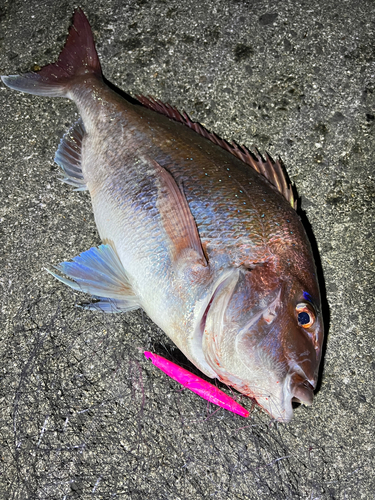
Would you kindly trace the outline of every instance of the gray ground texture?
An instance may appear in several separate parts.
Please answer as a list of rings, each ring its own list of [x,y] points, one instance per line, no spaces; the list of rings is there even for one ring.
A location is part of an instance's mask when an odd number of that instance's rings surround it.
[[[143,358],[142,350],[150,349],[191,368],[169,339],[140,311],[124,315],[106,315],[74,307],[83,298],[49,276],[44,269],[100,243],[87,193],[77,193],[57,180],[58,168],[52,161],[61,136],[78,117],[74,105],[69,100],[40,98],[12,91],[1,84],[0,159],[1,302],[0,359],[0,499],[9,499],[259,499],[375,499],[374,448],[374,234],[374,103],[375,6],[372,1],[260,0],[251,1],[139,1],[84,0],[81,4],[92,25],[105,77],[129,94],[151,94],[188,112],[192,118],[223,137],[281,156],[298,191],[319,251],[327,328],[327,339],[320,386],[312,408],[298,407],[290,425],[277,424],[256,407],[247,420],[213,406],[176,384]],[[21,73],[54,61],[62,48],[76,3],[72,1],[3,1],[0,5],[0,74]],[[240,401],[251,410],[251,401],[241,396]]]

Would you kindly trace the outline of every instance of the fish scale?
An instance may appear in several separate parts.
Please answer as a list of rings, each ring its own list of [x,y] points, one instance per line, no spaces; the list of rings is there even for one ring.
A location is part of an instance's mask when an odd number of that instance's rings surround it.
[[[78,9],[75,13],[66,44],[57,61],[34,73],[2,77],[3,82],[11,88],[33,94],[67,97],[76,103],[81,117],[60,143],[55,159],[64,172],[63,180],[77,189],[89,191],[96,223],[103,244],[57,265],[51,274],[69,287],[89,293],[96,299],[85,307],[109,313],[122,313],[141,307],[199,369],[209,377],[218,379],[250,397],[276,420],[287,423],[293,416],[293,401],[311,405],[317,381],[324,332],[319,288],[311,247],[295,207],[293,192],[280,162],[222,140],[171,106],[152,98],[139,96],[139,103],[131,102],[110,89],[104,82],[90,26],[82,11]]]
[[[161,115],[151,116],[153,120],[150,127],[150,111],[133,105],[125,101],[122,105],[131,116],[131,122],[136,131],[136,137],[133,139],[133,129],[129,130],[126,115],[122,114],[115,120],[111,115],[118,115],[118,109],[110,102],[106,111],[107,104],[101,104],[101,112],[109,119],[109,123],[96,120],[96,113],[91,112],[85,122],[92,128],[92,133],[103,138],[106,148],[94,156],[109,156],[108,168],[112,170],[122,169],[128,173],[124,196],[133,197],[140,183],[141,168],[133,169],[134,157],[143,156],[157,158],[162,166],[171,172],[177,183],[181,182],[203,243],[210,254],[211,249],[223,248],[223,240],[232,258],[232,263],[245,262],[251,263],[252,259],[259,261],[264,254],[268,258],[270,253],[266,248],[277,233],[274,227],[270,227],[267,220],[261,221],[262,214],[271,211],[265,202],[262,207],[262,199],[274,197],[274,190],[262,178],[263,186],[259,185],[258,174],[223,150],[216,151],[217,147],[209,144],[213,151],[207,151],[207,141],[180,124],[174,124],[171,131],[171,121]],[[81,114],[85,115],[85,109],[94,110],[92,101],[96,102],[99,89],[94,96],[85,94],[85,98],[80,97],[78,104]],[[244,193],[239,192],[241,186],[253,181],[258,191],[252,191],[252,199]],[[212,193],[209,202],[212,207],[211,211],[197,201],[205,199],[206,192]],[[231,159],[231,178],[227,178],[225,182],[218,182],[223,175]],[[119,153],[119,147],[126,142],[127,157]],[[248,210],[243,207],[244,200],[254,208]],[[290,205],[284,200],[285,210],[292,212]],[[101,229],[101,224],[97,223],[102,239],[106,238]],[[168,145],[173,141],[177,148],[170,150]],[[228,217],[228,212],[234,211],[237,217]],[[282,214],[280,210],[277,215],[278,220],[282,221]],[[185,134],[188,134],[188,149],[186,145]],[[223,162],[223,167],[217,166],[219,161]],[[239,167],[233,164],[233,160],[239,163]],[[90,149],[95,149],[95,145],[90,145]],[[101,131],[105,127],[105,136]],[[184,139],[179,139],[182,132]],[[86,177],[90,179],[88,170]],[[90,192],[97,188],[91,187]],[[115,129],[121,129],[121,134]],[[264,231],[265,225],[269,231]],[[83,171],[85,175],[85,165]]]

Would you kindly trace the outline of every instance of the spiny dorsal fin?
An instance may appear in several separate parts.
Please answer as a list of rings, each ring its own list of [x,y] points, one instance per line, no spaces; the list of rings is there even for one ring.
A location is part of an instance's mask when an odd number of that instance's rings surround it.
[[[234,142],[230,143],[219,137],[214,133],[210,132],[200,124],[192,121],[186,112],[181,113],[174,107],[150,96],[142,96],[136,95],[137,100],[146,107],[153,110],[187,126],[202,136],[208,139],[215,144],[223,148],[250,166],[267,179],[284,197],[289,202],[292,207],[296,209],[296,200],[294,196],[293,189],[281,160],[274,161],[267,152],[264,159],[258,150],[251,151],[244,146],[240,146]]]

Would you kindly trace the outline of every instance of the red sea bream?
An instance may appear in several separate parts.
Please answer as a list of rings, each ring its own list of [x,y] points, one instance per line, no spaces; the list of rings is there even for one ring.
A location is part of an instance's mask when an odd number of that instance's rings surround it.
[[[66,44],[57,62],[34,73],[1,77],[9,88],[38,95],[67,97],[76,103],[81,117],[64,137],[54,158],[64,171],[64,180],[79,190],[89,190],[96,223],[103,244],[57,266],[56,277],[73,288],[92,294],[98,300],[88,308],[112,312],[124,312],[140,307],[175,343],[188,358],[208,377],[216,378],[253,399],[276,420],[287,423],[293,415],[292,401],[311,404],[317,380],[323,339],[323,327],[320,295],[312,251],[304,229],[295,209],[293,194],[279,162],[225,142],[170,106],[150,98],[138,97],[138,103],[125,100],[104,83],[89,23],[80,8],[75,13]]]

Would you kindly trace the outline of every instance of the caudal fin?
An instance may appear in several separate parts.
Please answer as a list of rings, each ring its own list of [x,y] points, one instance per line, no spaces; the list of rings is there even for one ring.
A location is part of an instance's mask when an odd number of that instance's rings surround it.
[[[85,15],[79,7],[75,12],[66,43],[56,63],[49,64],[37,72],[27,73],[23,75],[18,75],[2,76],[1,79],[7,86],[13,89],[35,95],[50,96],[66,96],[70,86],[76,77],[87,74],[94,74],[101,78],[101,69],[94,42],[91,27]]]

